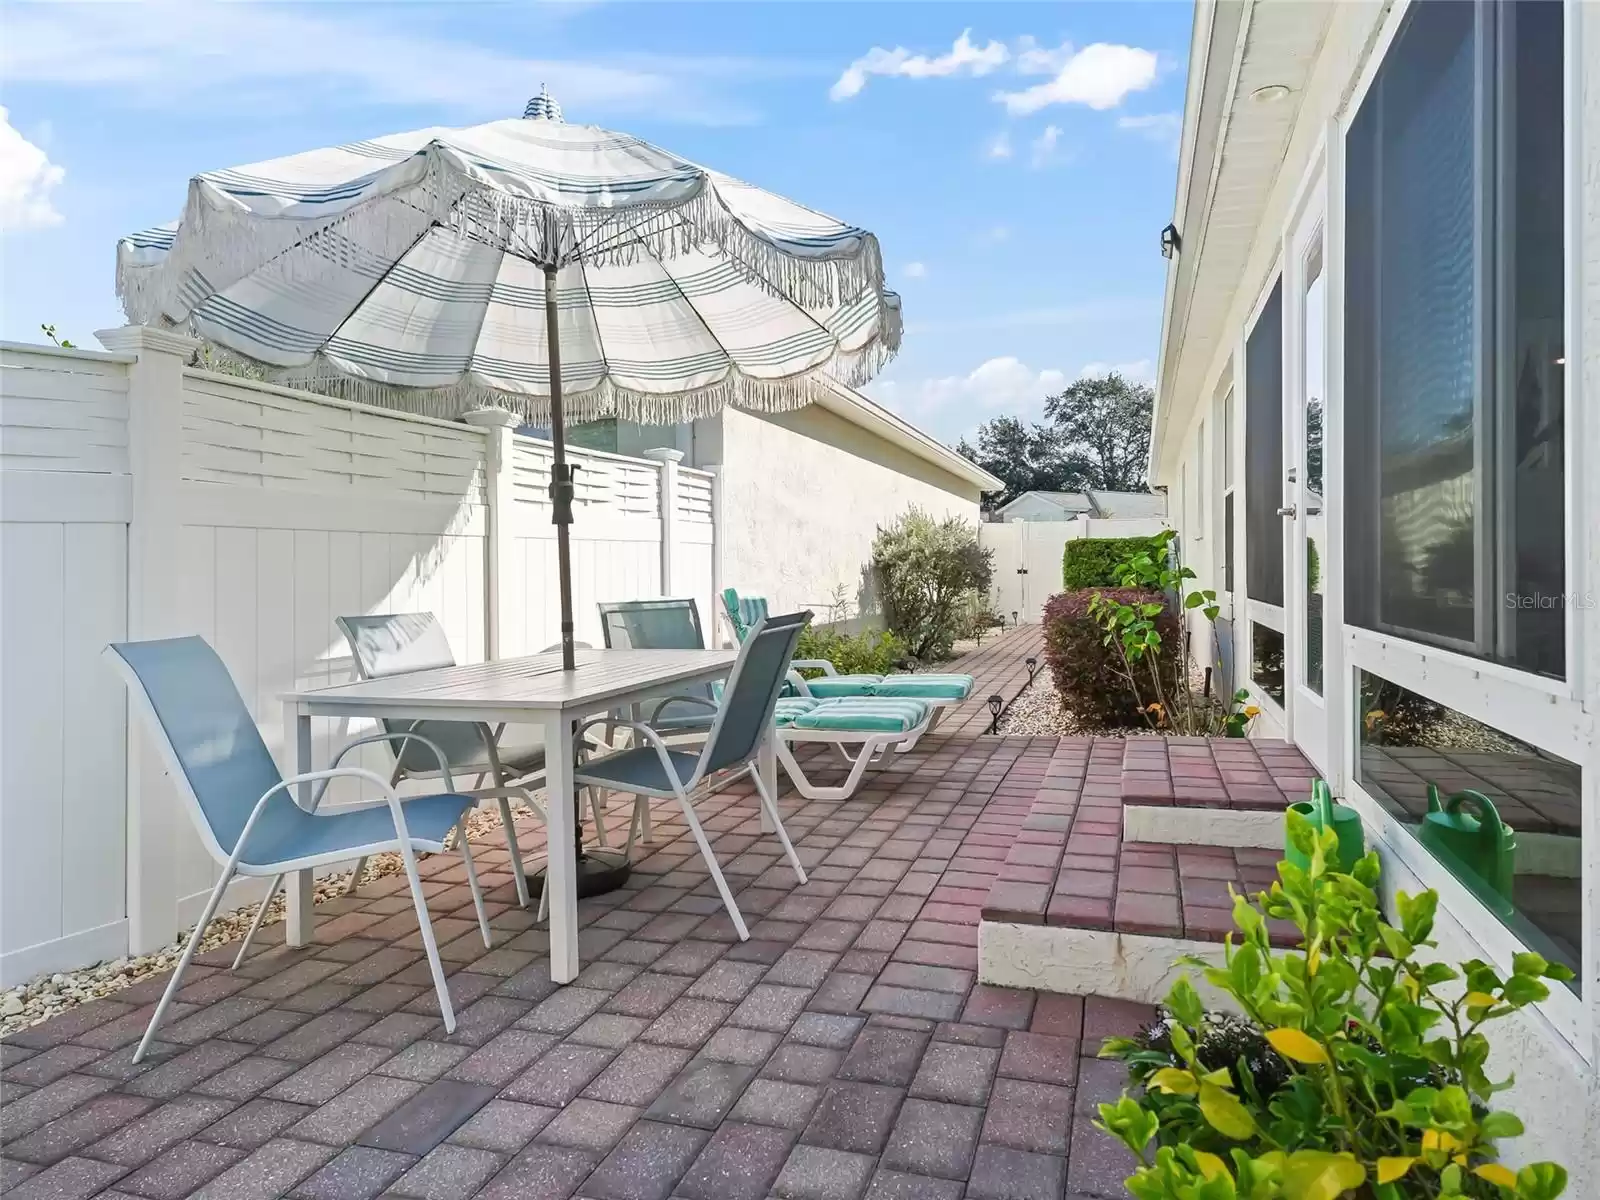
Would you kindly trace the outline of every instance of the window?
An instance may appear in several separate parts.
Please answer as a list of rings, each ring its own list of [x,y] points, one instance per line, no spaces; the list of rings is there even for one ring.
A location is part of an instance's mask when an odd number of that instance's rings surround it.
[[[1281,707],[1285,701],[1285,641],[1282,633],[1253,620],[1250,624],[1251,636],[1251,679],[1264,694]]]
[[[1283,545],[1283,520],[1278,510],[1283,501],[1282,292],[1281,281],[1274,286],[1246,343],[1245,460],[1246,495],[1245,566],[1247,595],[1251,599],[1281,607],[1284,602]]]
[[[1581,768],[1378,676],[1361,671],[1357,777],[1363,789],[1399,821],[1526,946],[1580,973],[1567,987],[1580,993],[1582,928]]]
[[[1413,5],[1351,126],[1347,141],[1345,351],[1347,620],[1558,678],[1565,675],[1564,360],[1562,5],[1450,1]]]
[[[1234,394],[1230,387],[1221,401],[1221,446],[1219,454],[1223,496],[1223,511],[1222,590],[1231,594],[1234,588],[1234,523],[1233,414]]]

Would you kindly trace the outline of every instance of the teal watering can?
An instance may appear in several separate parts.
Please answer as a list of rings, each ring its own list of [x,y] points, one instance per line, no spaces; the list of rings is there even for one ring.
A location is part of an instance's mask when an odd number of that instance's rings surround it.
[[[1326,829],[1333,829],[1338,837],[1337,868],[1340,872],[1349,873],[1365,854],[1364,832],[1359,815],[1355,810],[1334,802],[1327,784],[1320,779],[1313,782],[1311,801],[1292,804],[1289,808],[1305,817],[1319,835]],[[1310,868],[1310,858],[1296,849],[1285,835],[1285,858],[1303,869]]]
[[[1493,802],[1483,794],[1469,789],[1455,794],[1442,804],[1436,784],[1428,783],[1429,810],[1419,828],[1418,839],[1464,883],[1494,908],[1510,907],[1514,885],[1516,844],[1515,831],[1502,821]]]

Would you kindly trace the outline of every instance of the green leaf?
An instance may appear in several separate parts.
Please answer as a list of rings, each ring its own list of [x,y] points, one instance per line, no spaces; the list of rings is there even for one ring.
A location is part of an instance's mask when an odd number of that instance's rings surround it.
[[[1502,991],[1503,1000],[1517,1007],[1545,1000],[1549,994],[1549,989],[1541,980],[1522,974],[1516,974],[1505,981]]]
[[[1148,1088],[1177,1095],[1196,1095],[1199,1086],[1191,1073],[1174,1067],[1166,1067],[1155,1072],[1146,1083]]]
[[[1206,601],[1205,597],[1199,592],[1192,592],[1185,598],[1184,607],[1187,611],[1201,607]]]
[[[1548,961],[1541,955],[1535,952],[1528,951],[1516,953],[1513,957],[1513,973],[1537,976],[1543,976],[1549,965]]]
[[[1213,1083],[1201,1083],[1199,1094],[1199,1104],[1202,1115],[1210,1126],[1233,1140],[1243,1141],[1256,1133],[1256,1124],[1249,1112],[1235,1096]]]
[[[1517,1195],[1520,1200],[1553,1200],[1564,1192],[1567,1181],[1567,1171],[1557,1164],[1542,1162],[1523,1167],[1517,1174]]]
[[[1520,1119],[1510,1112],[1490,1112],[1480,1123],[1480,1134],[1488,1138],[1500,1138],[1521,1136],[1524,1132],[1524,1126]]]
[[[1204,1021],[1204,1006],[1192,983],[1187,976],[1180,976],[1169,991],[1166,1001],[1166,1006],[1177,1019],[1190,1028],[1198,1027]]]
[[[1288,1156],[1283,1169],[1283,1193],[1287,1200],[1333,1200],[1361,1186],[1366,1180],[1366,1169],[1350,1154],[1310,1150],[1298,1150]]]

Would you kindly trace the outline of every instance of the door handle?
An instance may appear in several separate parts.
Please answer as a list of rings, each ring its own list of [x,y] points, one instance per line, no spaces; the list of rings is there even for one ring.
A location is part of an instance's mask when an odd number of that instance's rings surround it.
[[[1292,518],[1296,516],[1296,506],[1293,504],[1278,507],[1277,512],[1281,517]]]

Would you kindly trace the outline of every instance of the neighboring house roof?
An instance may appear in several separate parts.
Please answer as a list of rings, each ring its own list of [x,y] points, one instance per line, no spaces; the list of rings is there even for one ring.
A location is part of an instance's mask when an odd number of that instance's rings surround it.
[[[1004,482],[955,451],[852,388],[834,381],[832,385],[833,394],[816,403],[855,425],[861,427],[987,492],[1004,490]]]
[[[1003,519],[1009,510],[1027,505],[1036,506],[1043,504],[1059,509],[1064,520],[1081,514],[1096,518],[1161,518],[1166,516],[1166,496],[1158,493],[1117,491],[1090,489],[1083,492],[1064,492],[1032,490],[1020,494],[994,511],[996,516]]]
[[[1167,510],[1167,496],[1159,493],[1091,490],[1086,493],[1096,507],[1095,515],[1101,518],[1165,518]]]
[[[1031,490],[1022,493],[995,510],[997,515],[1003,515],[1013,509],[1030,503],[1048,505],[1061,511],[1064,517],[1082,513],[1094,513],[1094,502],[1083,492],[1059,492],[1040,490]]]

